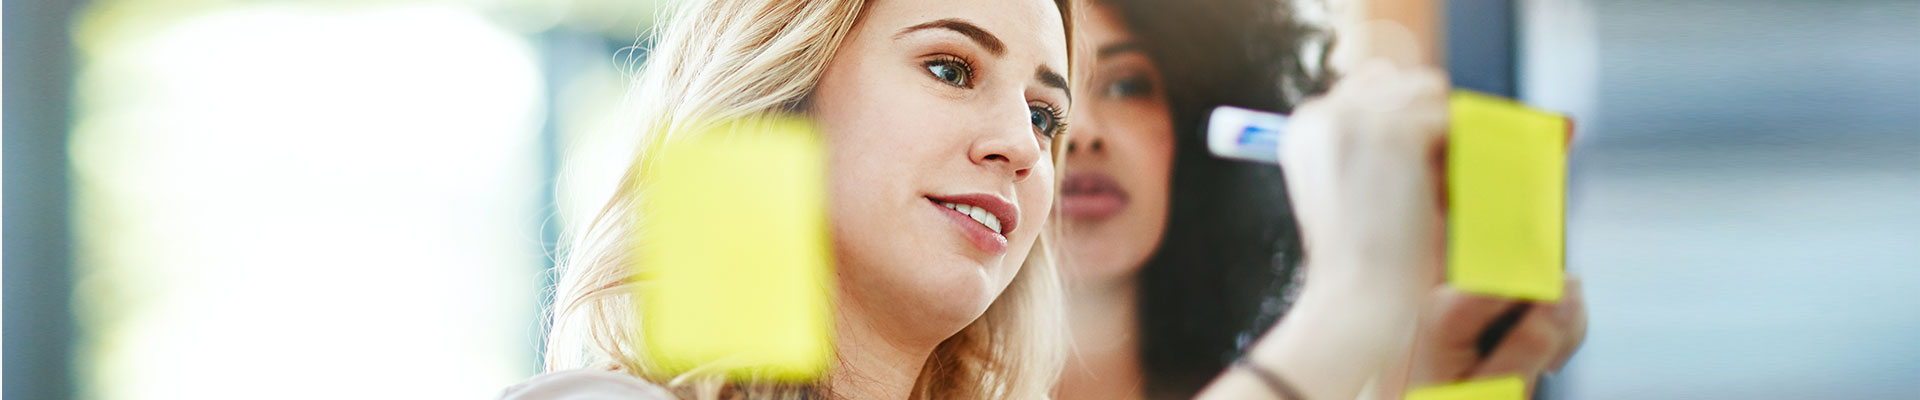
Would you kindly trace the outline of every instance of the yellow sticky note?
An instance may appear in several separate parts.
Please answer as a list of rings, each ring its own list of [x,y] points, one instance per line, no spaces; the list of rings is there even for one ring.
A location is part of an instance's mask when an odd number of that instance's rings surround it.
[[[1448,202],[1448,283],[1466,292],[1541,301],[1558,301],[1563,291],[1564,269],[1568,120],[1561,115],[1535,110],[1506,99],[1457,90],[1450,99],[1451,124],[1449,132],[1447,164]]]
[[[668,375],[699,369],[703,373],[720,373],[734,381],[803,382],[822,376],[832,361],[832,258],[827,212],[824,150],[814,127],[801,119],[735,123],[651,147],[641,173],[639,219],[635,233],[636,295],[644,353]]]
[[[1501,377],[1467,381],[1435,386],[1419,388],[1409,391],[1406,396],[1405,400],[1523,400],[1527,398],[1525,384],[1523,380],[1516,376]]]

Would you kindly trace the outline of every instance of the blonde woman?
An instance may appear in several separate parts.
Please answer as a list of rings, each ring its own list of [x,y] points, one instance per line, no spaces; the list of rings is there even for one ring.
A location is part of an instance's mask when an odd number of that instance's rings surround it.
[[[550,374],[509,391],[508,398],[545,398],[596,393],[602,389],[661,397],[819,397],[893,399],[916,398],[1044,398],[1063,358],[1058,279],[1043,234],[1054,194],[1054,157],[1068,106],[1067,4],[1048,0],[992,0],[957,2],[922,0],[848,1],[713,0],[689,2],[663,30],[631,92],[645,132],[691,132],[715,122],[785,113],[803,113],[822,127],[829,156],[830,210],[837,262],[837,366],[824,383],[802,387],[721,387],[697,376],[646,383],[629,376],[659,377],[630,335],[637,330],[627,277],[645,266],[628,263],[626,238],[637,193],[619,193],[587,231],[574,237],[557,289],[547,359]],[[967,204],[992,211],[1001,229],[993,230],[942,205]]]
[[[629,262],[626,236],[639,193],[618,192],[587,230],[572,236],[557,291],[547,357],[549,373],[507,390],[504,398],[684,398],[1045,399],[1064,358],[1060,291],[1047,234],[1068,107],[1069,7],[1065,1],[1005,0],[750,1],[714,0],[688,3],[666,27],[632,91],[643,132],[665,132],[641,141],[651,144],[722,121],[785,113],[804,113],[825,130],[837,276],[836,366],[821,383],[797,386],[726,384],[699,376],[662,377],[638,347],[630,275],[649,266]],[[1282,327],[1257,347],[1247,369],[1225,374],[1205,395],[1239,399],[1300,397],[1346,398],[1379,369],[1413,321],[1410,309],[1420,298],[1407,282],[1423,281],[1421,251],[1363,252],[1370,245],[1420,243],[1433,238],[1418,223],[1438,214],[1418,194],[1434,192],[1426,151],[1438,136],[1441,84],[1430,71],[1408,71],[1386,66],[1363,73],[1373,85],[1334,91],[1322,112],[1303,112],[1295,118],[1309,122],[1288,146],[1324,156],[1292,158],[1316,171],[1290,183],[1302,213],[1324,217],[1303,220],[1316,255],[1316,293],[1371,293],[1371,297],[1309,296],[1300,306],[1313,311],[1299,328]],[[969,204],[990,210],[1002,229],[956,216],[944,203]],[[1396,105],[1383,108],[1351,108],[1363,100]],[[1299,386],[1267,386],[1278,375]],[[1346,226],[1315,225],[1334,220],[1354,222]]]

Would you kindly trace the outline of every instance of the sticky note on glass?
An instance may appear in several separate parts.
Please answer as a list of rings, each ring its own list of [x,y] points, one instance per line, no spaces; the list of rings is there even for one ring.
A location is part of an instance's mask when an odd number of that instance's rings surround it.
[[[1456,288],[1472,293],[1549,302],[1559,300],[1564,285],[1565,207],[1569,121],[1564,116],[1530,108],[1510,100],[1472,92],[1458,91],[1451,96],[1447,167],[1448,202],[1448,283]]]
[[[1414,389],[1408,392],[1405,400],[1522,400],[1527,398],[1525,382],[1516,376],[1501,377],[1460,382]]]
[[[801,119],[738,122],[651,146],[640,176],[639,223],[635,231],[635,292],[644,352],[664,374],[676,375],[688,371],[721,374],[736,382],[806,382],[822,376],[832,360],[832,259],[826,203],[825,157],[816,128]]]

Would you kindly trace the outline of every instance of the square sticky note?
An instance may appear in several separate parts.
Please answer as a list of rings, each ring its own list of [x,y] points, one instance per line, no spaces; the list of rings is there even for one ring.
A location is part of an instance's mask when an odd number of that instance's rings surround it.
[[[1560,115],[1536,110],[1506,99],[1464,91],[1452,94],[1447,158],[1448,216],[1447,278],[1450,285],[1467,292],[1540,301],[1558,301],[1563,289],[1564,269],[1568,120]]]
[[[1417,388],[1408,392],[1405,400],[1523,400],[1527,398],[1525,391],[1525,382],[1516,376],[1500,377],[1467,381],[1429,387]]]
[[[635,289],[644,354],[667,375],[691,371],[722,374],[734,381],[797,382],[818,378],[832,361],[832,259],[826,203],[825,156],[814,127],[803,120],[738,122],[650,147],[640,175],[638,224],[634,232]]]

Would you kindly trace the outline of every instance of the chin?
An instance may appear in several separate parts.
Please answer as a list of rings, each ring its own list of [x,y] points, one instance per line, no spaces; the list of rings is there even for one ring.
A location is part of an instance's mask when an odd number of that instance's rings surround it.
[[[907,300],[888,306],[903,314],[896,314],[897,322],[905,327],[919,327],[927,337],[942,340],[955,334],[980,318],[991,305],[1004,287],[996,284],[984,275],[975,273],[968,276],[954,276],[959,274],[928,274],[909,284],[897,286],[899,298]]]
[[[1068,258],[1064,264],[1064,275],[1073,281],[1082,284],[1096,284],[1130,277],[1137,272],[1141,264],[1115,261],[1112,253],[1090,254],[1078,257]]]
[[[1118,246],[1117,244],[1136,240],[1104,230],[1088,230],[1068,234],[1070,239],[1066,240],[1062,263],[1062,271],[1067,278],[1084,283],[1096,283],[1128,278],[1137,273],[1158,243],[1145,243],[1138,246]]]
[[[1002,291],[1006,283],[994,278],[994,266],[984,265],[972,260],[961,260],[943,264],[935,271],[919,275],[919,285],[930,300],[929,308],[938,308],[949,309],[967,316],[969,320],[978,316]]]
[[[860,308],[880,313],[886,324],[916,330],[927,329],[913,336],[930,335],[942,337],[953,334],[979,318],[1004,288],[1006,283],[993,278],[992,270],[978,261],[953,255],[920,253],[915,256],[895,257],[843,266],[843,291],[852,293],[855,298],[844,300],[862,303]]]

